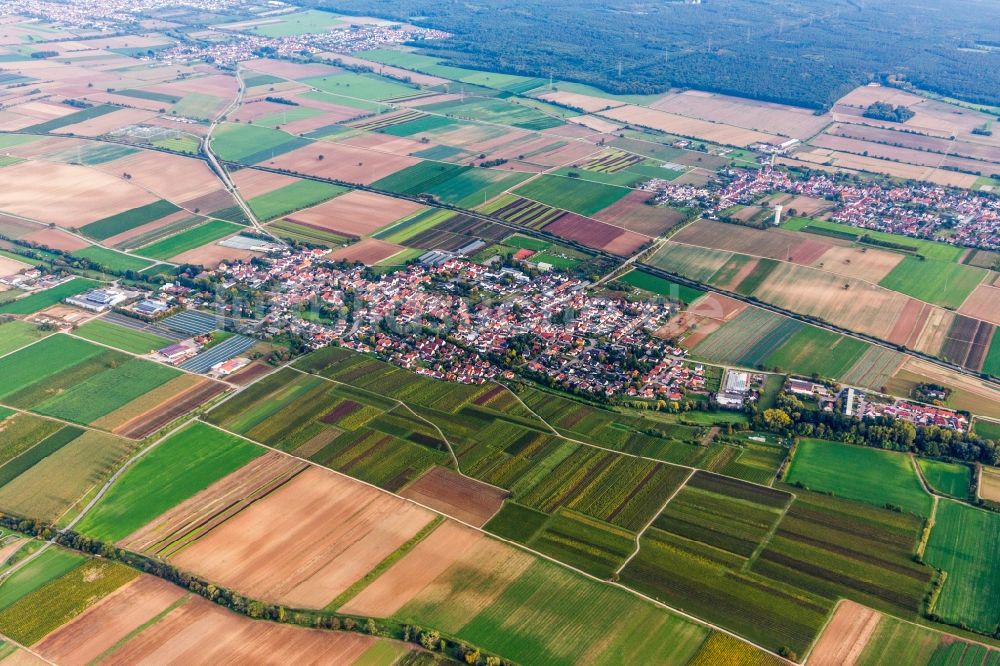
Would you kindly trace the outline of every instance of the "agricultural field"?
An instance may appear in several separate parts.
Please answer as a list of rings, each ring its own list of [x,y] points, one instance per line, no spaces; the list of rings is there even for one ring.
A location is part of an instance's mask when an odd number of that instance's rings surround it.
[[[705,292],[670,281],[639,270],[632,270],[620,278],[624,282],[642,290],[656,294],[662,295],[674,300],[689,304],[701,297]]]
[[[84,563],[85,559],[82,555],[59,547],[52,547],[41,553],[12,573],[5,580],[4,586],[0,586],[0,611],[6,609],[22,598],[50,582],[59,578]]]
[[[602,584],[460,526],[447,521],[340,608],[345,612],[395,618],[401,621],[432,625],[515,660],[539,664],[574,664],[582,659],[595,664],[620,663],[622,659],[644,663],[687,662],[698,650],[710,631],[666,612],[619,589]],[[631,618],[628,624],[614,620],[623,616]]]
[[[167,216],[179,211],[178,207],[166,200],[160,200],[153,203],[132,209],[88,224],[81,228],[82,232],[91,237],[100,240],[104,240]]]
[[[979,498],[999,504],[1000,504],[1000,470],[989,467],[982,467],[980,482],[977,491]]]
[[[170,340],[151,333],[121,326],[98,319],[94,319],[73,331],[75,335],[94,342],[116,348],[129,353],[142,355],[154,350],[163,348],[171,344]]]
[[[747,570],[758,550],[763,547],[791,499],[790,494],[713,475],[698,473],[667,506],[664,512],[643,535],[638,555],[622,571],[622,580],[627,585],[677,607],[723,625],[774,650],[782,646],[802,652],[820,629],[831,606],[829,602],[808,591],[784,592],[780,585]]]
[[[964,500],[969,497],[972,477],[972,471],[969,466],[963,464],[940,461],[921,457],[917,459],[921,474],[932,490],[937,493]]]
[[[152,258],[166,260],[240,231],[242,227],[232,223],[219,220],[209,220],[203,224],[168,237],[137,249],[138,253]]]
[[[115,541],[123,538],[178,503],[188,498],[222,477],[263,454],[264,449],[203,424],[192,424],[164,441],[131,467],[112,486],[104,497],[85,517],[77,527],[78,531],[102,540]]]
[[[961,623],[983,633],[993,633],[1000,623],[1000,565],[994,555],[1000,548],[1000,514],[979,509],[949,500],[942,500],[939,505],[924,557],[928,563],[947,572],[943,588],[933,609],[934,613],[951,623]]]
[[[988,274],[987,270],[950,262],[920,259],[908,255],[887,275],[878,283],[882,286],[912,296],[926,302],[957,309]]]
[[[542,175],[515,190],[515,194],[547,205],[587,216],[591,216],[610,206],[630,192],[627,188],[608,185],[553,175]]]
[[[101,284],[96,281],[84,278],[77,277],[68,281],[40,292],[35,292],[16,300],[0,304],[0,314],[32,314],[57,303],[68,297],[96,288]]]
[[[893,660],[916,666],[936,666],[940,664],[981,663],[985,666],[996,666],[1000,661],[1000,650],[989,650],[983,645],[957,640],[952,636],[890,616],[879,616],[876,627],[861,647],[855,663],[859,666],[877,666]]]
[[[855,365],[870,347],[866,342],[811,326],[803,326],[777,350],[768,356],[763,363],[766,367],[784,370],[807,376],[817,375],[828,378],[839,378]]]
[[[135,570],[113,562],[93,560],[74,568],[67,573],[26,595],[13,604],[0,611],[0,632],[25,645],[30,645],[38,641],[65,622],[82,613],[90,606],[139,575]]]
[[[316,205],[346,192],[346,188],[330,184],[306,180],[300,180],[270,192],[249,199],[248,204],[258,218],[263,221],[269,221],[308,207]]]
[[[711,361],[748,367],[765,367],[769,358],[780,350],[782,346],[807,327],[798,321],[774,314],[762,309],[749,307],[697,345],[693,350],[696,355]],[[792,356],[788,360],[794,361],[796,357]],[[829,363],[836,362],[831,359]]]
[[[265,161],[309,144],[307,139],[292,136],[282,131],[245,124],[221,124],[212,137],[212,150],[222,159],[250,165]]]
[[[3,356],[45,337],[48,333],[39,329],[36,325],[16,320],[5,320],[0,322],[0,356]]]
[[[812,490],[828,492],[841,497],[867,502],[877,506],[892,506],[920,516],[930,516],[933,499],[924,490],[908,455],[873,448],[847,445],[815,439],[804,438],[799,440],[786,477],[789,483],[799,483]]]
[[[123,460],[136,449],[134,442],[96,431],[84,431],[68,425],[4,465],[2,479],[5,483],[0,489],[0,509],[13,514],[55,522],[72,509],[90,492],[105,482]]]

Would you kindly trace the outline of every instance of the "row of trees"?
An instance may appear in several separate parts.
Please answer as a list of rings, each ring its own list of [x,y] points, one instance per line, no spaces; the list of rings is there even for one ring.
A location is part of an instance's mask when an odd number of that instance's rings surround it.
[[[60,545],[86,554],[116,561],[184,588],[210,601],[250,618],[319,629],[354,632],[410,642],[449,658],[480,666],[511,666],[508,662],[495,655],[485,654],[481,649],[443,635],[439,631],[395,622],[342,614],[321,610],[292,609],[279,604],[263,602],[214,584],[177,568],[170,564],[69,530],[60,533],[49,523],[0,513],[0,526],[42,539],[53,540]]]

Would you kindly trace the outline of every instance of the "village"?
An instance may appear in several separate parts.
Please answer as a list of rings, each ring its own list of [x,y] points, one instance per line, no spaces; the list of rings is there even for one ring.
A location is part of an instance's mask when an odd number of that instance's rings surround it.
[[[722,169],[719,178],[702,187],[656,179],[643,184],[643,189],[654,193],[655,203],[695,207],[705,212],[707,217],[717,219],[733,206],[753,204],[774,193],[786,193],[828,200],[837,206],[828,214],[829,220],[859,228],[985,249],[1000,249],[1000,200],[995,196],[923,183],[888,186],[877,182],[858,183],[850,180],[835,179],[825,174],[811,175],[806,178],[797,178],[787,171],[764,166],[759,169]]]
[[[372,276],[362,267],[337,265],[324,261],[325,250],[296,251],[288,251],[264,261],[220,267],[219,276],[225,288],[269,289],[269,310],[263,320],[266,335],[286,331],[306,339],[312,349],[334,343],[363,352],[372,352],[393,363],[436,378],[465,383],[482,383],[518,368],[534,376],[547,378],[565,388],[595,395],[682,400],[687,391],[701,392],[705,387],[704,369],[685,360],[685,350],[668,346],[651,336],[677,309],[667,301],[631,301],[588,294],[589,283],[578,278],[549,272],[532,277],[515,268],[482,266],[456,257],[433,265],[416,263],[388,275]]]

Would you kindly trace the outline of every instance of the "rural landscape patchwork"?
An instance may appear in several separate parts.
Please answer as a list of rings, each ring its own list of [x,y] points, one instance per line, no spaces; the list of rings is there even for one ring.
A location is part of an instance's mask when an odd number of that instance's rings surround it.
[[[1000,666],[1000,130],[1000,7],[968,0],[858,2],[763,0],[444,2],[411,0],[0,0],[0,664],[356,664],[365,666],[638,664]]]

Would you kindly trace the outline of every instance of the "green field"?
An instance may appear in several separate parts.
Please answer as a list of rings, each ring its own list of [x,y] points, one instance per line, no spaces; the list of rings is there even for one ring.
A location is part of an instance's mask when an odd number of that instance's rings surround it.
[[[247,202],[257,217],[263,221],[269,221],[295,211],[315,205],[348,191],[347,188],[320,182],[308,180],[300,180],[268,193],[252,198]]]
[[[954,309],[958,308],[988,273],[985,269],[945,261],[923,260],[908,255],[887,275],[879,282],[880,286],[912,296],[920,300]]]
[[[924,490],[908,455],[871,448],[846,445],[822,440],[804,438],[799,440],[787,476],[789,483],[801,483],[813,490],[832,493],[838,496],[868,502],[878,506],[891,505],[921,516],[931,515],[932,499]]]
[[[701,297],[705,292],[670,281],[639,270],[632,270],[619,279],[624,282],[645,291],[665,296],[669,299],[689,304]]]
[[[1000,514],[986,511],[948,500],[941,500],[934,523],[924,556],[928,563],[949,573],[934,609],[935,613],[950,622],[962,623],[983,633],[994,633],[1000,623],[1000,559],[996,558],[1000,550]]]
[[[996,441],[1000,441],[1000,422],[981,420],[983,419],[976,419],[973,426],[973,431],[981,437]]]
[[[860,340],[810,326],[800,327],[779,349],[768,356],[764,361],[765,366],[808,376],[817,375],[821,377],[838,379],[852,367],[869,348],[868,344]]]
[[[454,567],[439,579],[449,593],[449,603],[442,603],[433,594],[428,599],[419,594],[396,614],[400,620],[438,627],[519,663],[547,666],[571,665],[584,662],[594,664],[646,664],[685,663],[694,655],[709,633],[706,628],[684,620],[635,597],[627,592],[586,579],[549,562],[536,560],[513,581],[489,577],[485,571]],[[484,593],[492,595],[499,586],[499,595],[486,606],[477,602]]]
[[[162,199],[155,202],[119,213],[85,225],[80,230],[85,234],[100,241],[137,227],[159,219],[181,210],[172,203]]]
[[[49,582],[60,577],[83,563],[85,558],[80,554],[57,547],[51,547],[8,577],[0,587],[0,609],[5,609],[20,599]]]
[[[90,560],[25,596],[0,612],[0,632],[25,645],[31,645],[65,623],[83,612],[89,607],[121,586],[140,575],[138,571],[115,562],[103,560]]]
[[[45,331],[41,331],[36,325],[18,320],[0,321],[0,356],[6,355],[49,334]]]
[[[100,283],[94,280],[77,277],[69,281],[43,291],[33,293],[23,298],[0,305],[0,314],[32,314],[48,307],[56,304],[66,298],[99,287]]]
[[[84,258],[99,264],[106,269],[114,271],[140,271],[150,265],[150,261],[97,246],[93,246],[72,252],[73,256]]]
[[[460,101],[449,101],[425,106],[421,109],[433,113],[443,114],[460,119],[468,119],[531,130],[544,130],[564,125],[562,120],[543,113],[534,108],[538,104],[518,103],[515,98],[505,99],[470,96]]]
[[[163,260],[169,260],[170,258],[240,231],[242,227],[232,223],[219,220],[209,220],[205,224],[189,229],[142,247],[137,250],[141,255]]]
[[[90,491],[104,482],[135,447],[135,442],[97,431],[86,431],[80,434],[78,429],[71,426],[65,428],[23,455],[28,456],[46,445],[48,441],[69,431],[65,438],[73,437],[69,441],[34,464],[0,489],[0,509],[18,515],[24,515],[54,523],[83,498]],[[16,459],[2,469],[18,463]]]
[[[928,485],[938,493],[964,500],[969,498],[972,472],[970,468],[965,464],[950,463],[923,458],[919,458],[917,462]]]
[[[350,19],[345,19],[329,12],[314,10],[310,10],[277,17],[273,19],[262,19],[258,24],[237,28],[241,31],[267,37],[286,37],[300,35],[322,33],[339,26],[345,25]]]
[[[248,164],[255,164],[309,144],[310,140],[292,136],[282,131],[245,124],[233,124],[227,123],[219,126],[212,136],[212,149],[221,159]]]
[[[95,319],[82,325],[75,331],[75,335],[95,342],[117,348],[130,353],[142,355],[169,345],[171,341],[153,334],[105,322],[99,319]]]
[[[515,194],[555,207],[578,213],[587,216],[591,216],[614,203],[628,194],[630,189],[553,175],[543,175],[516,189]]]
[[[42,133],[55,132],[61,128],[86,121],[119,110],[119,107],[108,105],[95,105],[63,116],[29,126],[21,129],[35,133]]]
[[[222,97],[202,93],[194,92],[186,95],[178,102],[174,105],[171,111],[172,113],[183,117],[207,120],[212,118],[216,113],[227,101]]]
[[[1000,335],[994,334],[981,371],[996,377],[1000,377]]]
[[[33,384],[58,374],[103,352],[101,348],[84,341],[75,339],[61,334],[51,336],[15,353],[0,359],[0,376],[4,377],[4,383],[0,387],[0,398],[5,400],[14,394]]]
[[[962,247],[954,245],[854,227],[847,225],[828,221],[798,217],[791,217],[782,222],[781,227],[790,230],[801,230],[808,226],[812,230],[836,232],[841,237],[858,238],[864,235],[876,240],[899,245],[914,253],[918,253],[929,259],[947,262],[958,262],[965,251]]]
[[[172,507],[264,453],[264,449],[200,423],[195,423],[160,444],[137,462],[117,480],[100,502],[86,516],[77,527],[78,531],[102,540],[116,541],[126,536]]]
[[[56,395],[35,405],[33,409],[41,413],[77,423],[87,424],[119,408],[179,375],[179,370],[160,364],[135,358],[120,361],[112,361],[107,369],[99,371],[68,387]]]
[[[327,93],[369,101],[380,101],[414,96],[420,92],[416,87],[396,82],[390,79],[373,74],[358,74],[346,73],[303,79],[302,83]]]

